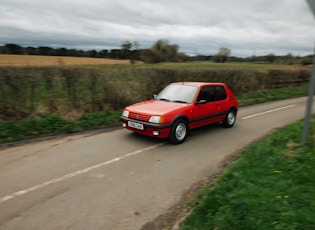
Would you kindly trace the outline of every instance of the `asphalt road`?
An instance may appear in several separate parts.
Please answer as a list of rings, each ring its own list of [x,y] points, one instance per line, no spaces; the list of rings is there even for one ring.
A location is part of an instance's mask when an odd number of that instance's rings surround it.
[[[148,138],[137,135],[121,128],[109,132],[81,134],[5,148],[0,151],[0,230],[69,229],[117,229],[121,230],[130,229],[140,229],[146,224],[167,211],[181,200],[182,196],[190,190],[193,185],[220,171],[220,163],[230,155],[238,152],[252,142],[278,128],[298,120],[304,117],[306,104],[306,97],[240,108],[236,125],[231,129],[225,129],[217,125],[208,126],[194,131],[184,144],[178,145],[173,145],[161,140]]]

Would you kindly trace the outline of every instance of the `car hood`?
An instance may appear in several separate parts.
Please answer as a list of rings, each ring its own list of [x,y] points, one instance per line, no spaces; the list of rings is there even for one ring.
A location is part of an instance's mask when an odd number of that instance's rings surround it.
[[[170,102],[168,102],[156,100],[150,100],[142,102],[126,107],[126,108],[128,111],[137,113],[155,115],[163,115],[176,110],[187,106],[189,104]]]

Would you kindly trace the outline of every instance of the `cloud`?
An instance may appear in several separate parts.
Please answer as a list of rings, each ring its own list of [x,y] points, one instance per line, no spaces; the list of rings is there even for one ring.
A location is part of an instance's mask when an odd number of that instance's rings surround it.
[[[2,0],[0,8],[0,44],[11,43],[30,46],[41,46],[65,47],[81,49],[108,49],[119,48],[122,42],[127,40],[140,42],[141,48],[150,48],[157,39],[166,39],[180,46],[180,51],[190,54],[198,53],[203,54],[215,54],[220,47],[227,47],[232,50],[232,55],[240,56],[263,55],[270,53],[281,54],[305,55],[313,52],[313,43],[315,36],[315,21],[305,1],[293,0],[241,0],[237,1],[231,0],[200,0],[196,1],[184,0],[158,0],[154,1],[146,0],[118,0],[114,1],[106,0],[56,0],[52,1],[32,0]]]

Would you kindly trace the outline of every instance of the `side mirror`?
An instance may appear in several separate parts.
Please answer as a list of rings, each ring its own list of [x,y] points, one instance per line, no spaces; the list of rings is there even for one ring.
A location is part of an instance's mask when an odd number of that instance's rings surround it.
[[[206,104],[207,102],[207,100],[199,100],[199,102],[198,100],[196,104]]]

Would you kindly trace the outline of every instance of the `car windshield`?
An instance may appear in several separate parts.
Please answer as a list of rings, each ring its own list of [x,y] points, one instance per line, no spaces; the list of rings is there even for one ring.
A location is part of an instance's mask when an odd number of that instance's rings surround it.
[[[172,102],[185,103],[192,103],[195,97],[198,87],[194,86],[177,84],[172,84],[170,85],[169,85],[158,94],[155,98],[156,100],[160,100]]]

